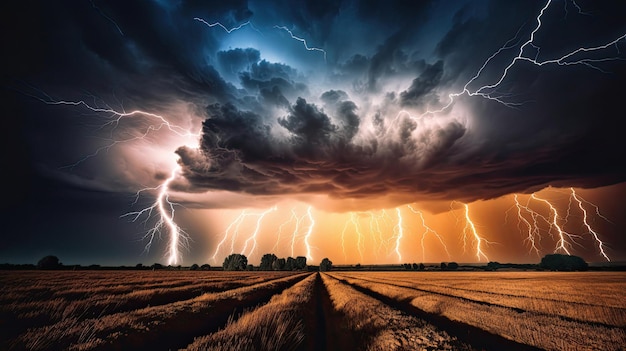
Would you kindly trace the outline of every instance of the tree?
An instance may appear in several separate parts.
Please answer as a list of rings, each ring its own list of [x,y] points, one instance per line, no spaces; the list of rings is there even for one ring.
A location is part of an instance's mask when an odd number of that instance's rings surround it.
[[[52,255],[48,255],[39,260],[37,264],[37,268],[39,269],[48,270],[57,269],[62,267],[62,263],[60,262],[58,257]]]
[[[259,266],[259,270],[264,271],[268,271],[273,270],[273,266],[275,261],[279,258],[274,254],[264,254],[261,259],[260,265]]]
[[[448,270],[457,270],[459,266],[456,262],[452,262],[448,263]]]
[[[302,256],[297,256],[295,262],[296,260],[296,267],[295,268],[299,270],[305,270],[307,266],[306,260],[307,261],[306,257]]]
[[[194,271],[199,269],[199,265],[197,264],[193,264],[190,266],[190,270]]]
[[[248,263],[247,257],[242,254],[232,254],[226,257],[222,265],[224,270],[229,271],[242,271],[246,270]]]
[[[425,271],[425,265],[422,263],[420,263],[419,266],[419,270],[423,271],[424,269]]]
[[[486,269],[489,271],[495,271],[500,268],[501,264],[499,262],[495,261],[490,261],[492,262],[488,262]]]
[[[201,270],[210,270],[211,267],[210,264],[202,264],[200,267]]]
[[[275,261],[274,260],[273,267],[271,267],[275,270],[283,270],[285,269],[286,261],[284,258],[280,258]]]
[[[156,270],[163,269],[163,265],[159,263],[155,263],[151,266],[152,270]]]
[[[325,258],[321,261],[320,266],[320,271],[330,271],[332,268],[332,261],[331,261],[327,258]]]
[[[294,258],[290,257],[288,257],[286,261],[285,268],[285,270],[290,271],[296,269],[296,261]]]
[[[584,271],[588,269],[588,265],[581,257],[569,255],[555,254],[548,254],[541,259],[540,268],[555,271]]]
[[[414,270],[418,270],[419,268],[418,264],[417,263],[413,263],[412,265],[412,269]]]
[[[447,264],[444,262],[443,261],[440,265],[441,270],[447,270]]]

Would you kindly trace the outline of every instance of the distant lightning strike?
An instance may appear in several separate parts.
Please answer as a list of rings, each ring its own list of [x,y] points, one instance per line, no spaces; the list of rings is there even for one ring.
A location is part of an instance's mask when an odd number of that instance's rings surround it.
[[[556,235],[556,243],[555,252],[562,252],[566,254],[571,254],[571,250],[574,244],[577,244],[576,239],[580,239],[582,235],[571,233],[564,228],[572,215],[572,202],[576,203],[578,208],[582,214],[582,224],[586,231],[593,239],[597,244],[599,253],[606,261],[611,261],[605,249],[605,243],[601,240],[597,230],[594,229],[589,222],[589,212],[585,206],[591,206],[598,217],[610,222],[607,218],[600,214],[599,209],[595,204],[587,201],[578,195],[574,188],[569,188],[569,204],[564,215],[561,215],[556,206],[546,198],[540,197],[535,193],[530,195],[526,203],[522,203],[519,199],[518,194],[514,194],[514,200],[517,211],[519,225],[523,224],[527,228],[526,233],[527,237],[525,240],[530,243],[531,251],[540,256],[541,250],[540,243],[542,230],[540,224],[548,225],[546,232],[551,235]],[[547,206],[549,214],[546,217],[530,207],[531,200]]]
[[[314,225],[315,227],[315,221],[312,215],[312,206],[309,206],[307,210],[307,214],[310,224],[304,239],[304,241],[306,249],[306,256],[308,260],[312,261],[313,259],[311,251],[310,238],[312,236]]]
[[[469,213],[469,204],[462,204],[464,205],[466,225],[463,231],[464,235],[464,242],[466,241],[465,237],[468,232],[473,236],[476,244],[476,256],[479,262],[483,258],[488,261],[489,259],[482,249],[483,242],[488,243],[485,239],[480,236],[473,221],[472,220]]]
[[[292,31],[285,26],[281,26],[275,25],[274,28],[279,29],[285,31],[290,35],[292,39],[302,42],[302,43],[306,50],[311,51],[315,51],[322,52],[324,57],[325,62],[327,58],[326,54],[327,55],[326,51],[320,48],[314,47],[309,47],[305,39],[295,36]]]
[[[168,265],[177,265],[181,259],[180,250],[181,245],[188,248],[189,236],[174,222],[175,208],[175,203],[170,200],[169,195],[169,186],[176,177],[180,171],[180,165],[173,169],[171,174],[159,187],[152,189],[143,189],[138,192],[138,196],[142,191],[149,190],[159,190],[156,201],[149,207],[142,210],[128,213],[121,217],[133,217],[133,221],[137,220],[145,214],[147,214],[147,220],[151,217],[152,211],[158,210],[159,220],[144,236],[148,241],[145,250],[149,250],[156,235],[160,233],[163,227],[167,228],[170,236],[167,249],[168,255],[167,261]]]
[[[397,224],[394,228],[394,232],[396,233],[396,241],[395,250],[396,254],[398,257],[398,262],[402,262],[402,256],[400,252],[400,243],[403,237],[404,232],[403,225],[403,220],[400,208],[396,208],[397,218]]]
[[[104,151],[108,151],[113,147],[119,144],[140,140],[144,140],[150,133],[161,130],[165,128],[176,135],[181,137],[190,138],[196,140],[200,138],[200,133],[193,133],[188,129],[169,122],[166,118],[161,115],[141,110],[123,111],[118,111],[108,106],[104,107],[91,105],[83,100],[73,101],[55,100],[44,93],[46,99],[36,96],[28,95],[48,105],[62,105],[79,107],[83,107],[94,112],[108,115],[112,117],[110,120],[103,124],[100,128],[111,126],[113,132],[119,125],[123,119],[142,116],[148,119],[155,120],[157,124],[150,124],[146,126],[141,135],[130,138],[118,140],[114,140],[75,162],[61,168],[74,168],[89,159],[97,156]]]
[[[528,62],[536,66],[553,65],[565,66],[578,65],[584,65],[590,68],[607,73],[596,65],[599,63],[626,59],[619,56],[620,52],[618,45],[620,41],[626,40],[626,34],[621,35],[614,39],[601,45],[586,47],[580,47],[561,56],[551,59],[539,60],[540,46],[535,43],[535,37],[542,27],[542,17],[553,1],[548,0],[542,8],[536,18],[536,25],[529,35],[528,39],[519,46],[518,53],[503,70],[500,76],[494,83],[481,86],[474,90],[470,90],[469,85],[479,79],[486,67],[493,59],[504,51],[511,49],[517,46],[519,32],[493,54],[487,58],[475,75],[464,85],[462,90],[448,95],[448,103],[439,109],[425,111],[422,116],[440,113],[446,110],[452,106],[456,98],[465,94],[471,97],[476,96],[495,101],[509,107],[513,107],[523,105],[519,102],[513,102],[505,100],[506,95],[499,94],[497,90],[507,77],[510,71],[518,61]],[[616,52],[616,56],[601,58],[592,58],[591,56],[581,57],[585,54],[590,54],[599,52],[615,47]],[[572,1],[579,14],[586,15],[575,1]],[[534,52],[534,55],[527,53]]]
[[[247,21],[235,27],[231,28],[230,29],[225,26],[219,22],[210,23],[201,18],[195,16],[194,20],[198,21],[208,26],[209,27],[213,27],[217,26],[223,29],[226,33],[230,34],[234,31],[238,30],[245,26],[250,25],[251,25],[250,21]]]
[[[98,156],[101,152],[106,151],[119,144],[140,140],[144,140],[152,132],[166,129],[178,136],[197,140],[201,137],[199,133],[193,133],[188,129],[172,123],[161,115],[141,110],[119,111],[107,106],[103,107],[80,100],[76,101],[57,100],[40,90],[35,88],[43,97],[26,94],[46,104],[51,105],[82,107],[99,114],[104,114],[113,117],[99,128],[111,126],[113,131],[119,126],[123,119],[134,117],[142,117],[149,120],[154,120],[157,124],[148,124],[140,135],[131,138],[118,140],[114,139],[108,144],[99,148],[74,163],[62,168],[74,168],[89,159]],[[181,170],[177,164],[171,171],[171,175],[160,185],[155,188],[145,188],[138,191],[137,196],[148,190],[158,190],[157,197],[152,205],[139,211],[135,211],[122,215],[122,217],[133,217],[133,221],[137,221],[142,215],[147,215],[146,222],[150,219],[155,209],[158,215],[158,220],[151,229],[147,231],[144,237],[147,241],[146,250],[150,249],[156,235],[161,233],[163,226],[169,231],[169,239],[167,251],[167,262],[171,265],[177,264],[181,261],[180,246],[188,247],[189,237],[174,221],[175,203],[171,202],[169,192],[169,186]]]
[[[361,261],[362,262],[364,258],[363,255],[363,251],[364,241],[363,234],[360,229],[359,227],[357,214],[353,211],[350,216],[350,220],[354,226],[356,234],[357,234],[357,250],[358,250]]]
[[[600,239],[597,232],[592,228],[588,222],[588,217],[587,210],[583,206],[583,201],[577,195],[574,188],[570,188],[573,199],[577,202],[579,207],[583,214],[583,222],[589,233],[591,234],[598,245],[598,248],[602,256],[608,261],[610,261],[610,259],[607,255],[604,249],[604,243]]]
[[[443,240],[443,239],[439,233],[427,225],[422,212],[413,208],[411,205],[406,205],[412,212],[416,214],[420,217],[422,227],[426,230],[422,234],[421,241],[422,255],[422,259],[425,263],[426,260],[425,253],[426,252],[425,247],[425,238],[428,233],[432,233],[439,241],[443,247],[449,259],[451,256],[446,245]]]
[[[290,218],[281,224],[278,228],[278,233],[275,245],[272,249],[273,251],[277,251],[283,236],[284,227],[289,224],[293,222],[294,220],[297,221],[297,217],[295,213],[295,207],[290,210],[291,214]],[[295,242],[295,231],[294,231],[292,242],[293,243]],[[292,246],[292,257],[293,255],[293,245]]]
[[[551,214],[549,222],[551,228],[555,228],[557,232],[558,236],[557,246],[555,252],[561,251],[569,255],[571,254],[567,246],[571,247],[571,243],[567,242],[567,238],[571,239],[575,236],[565,231],[563,227],[559,224],[559,220],[563,220],[555,206],[547,200],[539,197],[535,193],[531,194],[531,198],[538,201],[546,204],[549,208]]]
[[[535,252],[537,256],[541,256],[540,239],[540,232],[538,224],[538,218],[542,219],[546,222],[549,223],[548,219],[529,208],[528,203],[522,204],[519,200],[518,194],[514,194],[514,198],[515,206],[517,210],[518,218],[518,227],[521,231],[521,223],[525,224],[527,228],[527,236],[525,240],[530,244],[530,250]],[[522,212],[527,213],[531,216],[532,223],[528,220],[527,220]]]
[[[245,254],[248,246],[251,241],[252,244],[249,253],[246,255],[251,256],[255,252],[257,244],[257,236],[259,232],[262,222],[265,216],[271,212],[276,211],[277,207],[275,206],[263,212],[259,215],[257,219],[255,228],[249,237],[245,242],[242,251]]]

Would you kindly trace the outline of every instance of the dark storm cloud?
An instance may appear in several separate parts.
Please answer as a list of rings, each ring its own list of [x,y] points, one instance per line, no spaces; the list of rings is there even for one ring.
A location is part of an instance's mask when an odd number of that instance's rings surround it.
[[[190,190],[223,189],[260,194],[285,194],[312,191],[342,197],[365,197],[391,192],[409,193],[431,198],[472,199],[534,189],[550,184],[594,186],[625,180],[618,163],[597,155],[612,154],[624,158],[619,129],[615,127],[615,105],[626,75],[623,60],[598,63],[607,74],[586,66],[537,66],[519,61],[493,95],[522,104],[513,108],[479,97],[457,97],[453,109],[431,116],[413,119],[400,112],[403,108],[414,116],[447,104],[449,93],[460,92],[489,56],[510,39],[520,44],[528,37],[543,2],[462,1],[445,4],[428,1],[328,1],[226,2],[222,1],[138,2],[114,1],[77,4],[67,2],[38,4],[46,15],[32,16],[24,4],[14,25],[24,36],[23,45],[9,39],[8,52],[18,53],[10,57],[8,70],[21,80],[34,81],[59,96],[73,89],[99,96],[108,93],[128,106],[159,110],[169,102],[187,102],[205,117],[200,151],[183,147],[178,150]],[[617,14],[624,13],[624,4],[581,3],[591,16],[578,14],[570,3],[553,4],[545,14],[544,27],[536,36],[539,60],[564,54],[579,45],[593,46],[626,31],[626,25]],[[468,89],[495,82],[518,50],[517,46],[498,55]],[[249,20],[254,25],[240,29],[246,44],[239,47],[227,41],[233,35],[193,20],[195,16],[233,28]],[[322,63],[319,52],[308,52],[300,43],[275,30],[274,25],[285,25],[328,53],[328,62]],[[262,49],[253,47],[256,40],[271,48],[272,57],[297,57],[293,63],[269,61]],[[77,128],[52,124],[49,135],[75,135]],[[622,55],[624,42],[600,57]],[[92,163],[89,174],[97,174],[103,166]],[[48,157],[40,156],[38,162],[50,162]],[[77,147],[67,153],[75,156]]]
[[[251,48],[242,49],[242,47],[230,50],[217,52],[217,60],[223,74],[236,74],[246,69],[249,69],[250,66],[260,61],[261,59],[260,53],[258,50]]]
[[[225,130],[205,129],[201,152],[181,148],[178,153],[204,155],[203,172],[182,161],[186,173],[193,175],[189,190],[222,189],[258,194],[323,193],[338,197],[367,197],[390,193],[414,194],[415,199],[457,199],[466,201],[540,189],[546,185],[594,187],[624,181],[626,176],[618,164],[600,155],[612,153],[624,158],[624,149],[618,146],[619,132],[613,127],[615,115],[612,104],[598,104],[597,101],[618,101],[619,85],[626,78],[624,65],[619,59],[602,66],[611,74],[604,74],[588,67],[540,67],[521,62],[514,67],[493,95],[522,105],[512,108],[481,97],[457,97],[452,111],[415,119],[398,113],[400,106],[424,112],[430,106],[441,107],[448,102],[448,93],[461,91],[465,83],[478,72],[484,61],[518,33],[517,42],[523,42],[531,30],[542,3],[516,3],[511,6],[492,1],[484,10],[474,11],[471,4],[459,6],[448,28],[444,28],[433,56],[418,54],[410,45],[416,33],[397,31],[391,21],[379,28],[392,28],[371,56],[356,53],[334,67],[335,79],[364,79],[366,90],[354,89],[362,95],[351,101],[348,93],[333,87],[320,95],[324,108],[292,96],[286,98],[276,90],[263,96],[280,97],[278,104],[288,110],[286,116],[276,117],[277,124],[270,125],[267,116],[256,115],[246,123],[255,122],[257,132],[245,135],[252,142],[211,144],[210,140],[230,140]],[[495,82],[517,51],[511,48],[492,60],[488,69],[469,88]],[[539,51],[547,58],[573,49],[559,45],[561,39],[542,32],[536,36],[543,47],[562,48],[553,52]],[[393,82],[408,75],[415,77],[402,91],[384,91],[387,82]],[[377,107],[362,107],[363,99],[380,94],[386,96]],[[613,10],[589,21],[597,25],[606,20],[614,24]],[[605,31],[604,36],[610,38],[626,30],[623,23],[619,28]],[[373,21],[370,11],[358,10],[354,17]],[[561,6],[546,13],[564,22]],[[282,89],[292,87],[274,82],[270,86]],[[375,12],[377,8],[374,4],[361,5]],[[364,125],[362,113],[369,114],[369,122]],[[230,157],[215,154],[216,150],[234,155]],[[287,109],[285,100],[296,101]],[[384,15],[375,21],[387,21]]]
[[[418,105],[423,105],[426,99],[433,100],[433,97],[427,97],[439,84],[443,75],[443,61],[439,60],[434,65],[427,65],[426,69],[418,77],[414,79],[411,85],[407,90],[400,93],[400,101],[403,106]]]

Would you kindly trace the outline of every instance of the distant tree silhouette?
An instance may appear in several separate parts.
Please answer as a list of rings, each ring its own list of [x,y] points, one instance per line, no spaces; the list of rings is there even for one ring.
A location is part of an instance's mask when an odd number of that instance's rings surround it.
[[[164,268],[162,264],[158,263],[154,263],[151,267],[153,270],[157,270],[162,269]]]
[[[305,270],[307,266],[307,258],[303,256],[299,256],[295,258],[296,264],[295,268],[298,270]]]
[[[447,270],[447,268],[448,268],[446,263],[445,262],[441,262],[440,266],[441,270]]]
[[[279,258],[274,254],[269,254],[269,253],[263,255],[259,266],[259,270],[264,271],[268,271],[273,270],[273,266],[275,261]]]
[[[250,265],[248,265],[247,264],[246,271],[254,271],[254,266],[252,264],[248,264]]]
[[[62,263],[60,262],[58,257],[51,255],[49,255],[42,258],[38,261],[37,266],[38,269],[47,270],[58,269],[62,267]]]
[[[419,268],[418,264],[417,263],[413,263],[412,265],[412,269],[414,270],[418,270]]]
[[[423,271],[424,269],[425,271],[425,265],[422,263],[420,263],[419,266],[419,270]]]
[[[571,255],[555,254],[548,254],[541,259],[540,268],[555,271],[584,271],[588,269],[588,264],[580,257]]]
[[[144,267],[142,263],[137,263],[139,264],[136,264],[135,268],[138,269],[144,269]]]
[[[319,267],[320,269],[320,271],[330,271],[332,268],[332,260],[331,262],[328,258],[324,258],[321,262]]]
[[[203,270],[210,270],[211,266],[208,264],[203,264],[199,267]]]
[[[285,269],[286,261],[284,258],[280,258],[273,262],[273,270],[283,270]]]
[[[459,266],[456,262],[451,262],[449,263],[448,264],[447,269],[450,270],[457,270]]]
[[[232,254],[225,258],[222,266],[224,270],[229,271],[241,271],[246,270],[248,263],[247,257],[242,254]]]
[[[288,257],[286,261],[285,268],[285,270],[290,271],[295,270],[296,268],[296,261],[294,258],[290,257]]]
[[[501,264],[498,262],[493,261],[488,263],[486,269],[489,271],[495,271],[500,268]]]
[[[199,265],[197,264],[193,264],[190,266],[190,270],[194,271],[199,269]]]

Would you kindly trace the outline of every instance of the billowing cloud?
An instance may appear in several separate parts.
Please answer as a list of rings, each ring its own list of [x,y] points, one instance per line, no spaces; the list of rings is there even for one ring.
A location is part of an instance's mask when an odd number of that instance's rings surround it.
[[[270,6],[256,1],[206,2],[199,1],[130,3],[115,1],[103,3],[42,5],[48,15],[15,23],[25,43],[56,43],[27,46],[10,40],[7,50],[16,54],[7,65],[17,81],[34,83],[38,88],[28,94],[42,96],[37,89],[56,92],[54,97],[92,99],[97,105],[159,112],[176,124],[202,134],[198,146],[160,127],[158,135],[168,146],[147,148],[148,141],[118,143],[111,153],[117,161],[80,164],[67,179],[98,177],[99,189],[124,192],[142,185],[157,185],[168,172],[163,161],[179,156],[184,178],[174,183],[178,190],[196,193],[208,190],[267,195],[321,194],[337,198],[375,199],[390,193],[425,200],[471,200],[534,190],[548,185],[601,186],[626,180],[618,160],[625,157],[620,128],[616,128],[616,106],[626,74],[623,39],[579,65],[536,65],[520,59],[495,88],[486,90],[489,96],[468,93],[497,82],[535,26],[537,14],[544,3],[486,1],[445,3],[396,1],[391,4],[366,1],[278,1]],[[626,26],[616,14],[624,12],[623,4],[585,4],[589,15],[580,15],[569,2],[548,8],[535,47],[527,47],[540,61],[555,57],[581,46],[591,47],[624,35]],[[37,167],[56,169],[84,158],[86,149],[97,149],[107,144],[90,142],[88,147],[78,147],[67,139],[67,145],[55,155],[38,150],[32,158]],[[142,137],[151,121],[145,118],[117,125],[115,133],[97,136],[117,140]],[[33,124],[42,143],[53,144],[52,135],[84,135],[87,123],[77,127],[61,123],[41,128]],[[248,25],[230,33],[194,20],[195,16],[233,28],[248,21]],[[327,58],[312,50],[274,26],[285,26],[310,46],[325,50]],[[160,161],[137,165],[140,152],[156,152]],[[98,116],[97,126],[111,121],[109,116]],[[119,173],[108,182],[104,175]]]

